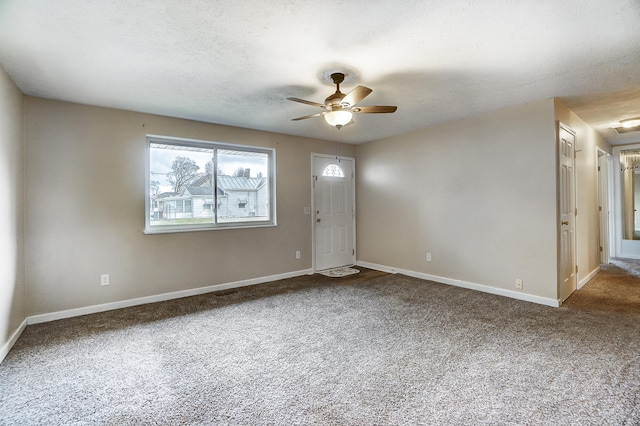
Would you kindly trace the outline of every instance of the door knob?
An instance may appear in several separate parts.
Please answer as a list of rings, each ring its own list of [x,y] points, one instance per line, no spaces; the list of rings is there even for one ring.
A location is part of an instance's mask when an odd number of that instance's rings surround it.
[[[567,221],[562,221],[562,223],[561,221],[562,225],[569,225],[569,222]]]
[[[316,222],[321,222],[321,220],[322,219],[318,218],[317,217]]]

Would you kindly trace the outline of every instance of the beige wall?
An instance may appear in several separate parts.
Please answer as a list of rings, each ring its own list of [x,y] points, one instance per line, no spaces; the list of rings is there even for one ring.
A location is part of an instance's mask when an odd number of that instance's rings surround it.
[[[312,267],[310,217],[303,209],[311,205],[310,182],[311,152],[335,154],[336,143],[103,108],[25,97],[26,175],[26,245],[27,315],[33,315],[202,287],[304,270]],[[269,228],[144,235],[145,134],[173,136],[276,148],[278,227]],[[341,155],[354,156],[355,147],[343,144],[339,149]],[[100,276],[103,272],[110,274],[110,286],[100,286]],[[303,252],[300,260],[295,259],[295,250]]]
[[[311,152],[335,154],[336,143],[124,111],[25,97],[24,113],[26,149],[25,188],[26,266],[26,313],[21,295],[12,295],[13,328],[26,315],[34,315],[304,270],[312,267],[310,218],[303,210],[311,204],[309,179]],[[556,172],[555,119],[559,119],[578,132],[578,149],[588,150],[578,162],[578,206],[593,209],[595,146],[609,148],[600,137],[560,103],[547,100],[432,127],[406,135],[356,146],[339,145],[340,155],[357,157],[357,260],[515,292],[515,278],[524,280],[524,293],[547,299],[557,299]],[[146,133],[276,148],[278,227],[152,235],[144,235],[144,169]],[[588,214],[578,224],[580,277],[597,267],[592,230],[598,221]],[[20,104],[20,94],[11,83],[13,96],[2,96],[6,105]],[[100,286],[100,274],[110,273],[111,286]],[[303,259],[295,260],[295,250],[301,250]],[[432,262],[424,260],[427,252],[432,253]],[[12,231],[20,236],[21,223]],[[12,174],[21,175],[19,166]]]
[[[576,232],[577,250],[578,282],[583,281],[600,267],[599,240],[598,184],[597,169],[597,148],[611,154],[611,147],[606,140],[564,105],[560,100],[555,99],[555,111],[556,119],[573,130],[576,134],[576,203],[578,211]]]
[[[0,210],[0,252],[2,256],[0,271],[0,348],[4,347],[25,319],[24,286],[24,237],[23,214],[24,145],[23,130],[23,95],[0,66],[0,190],[3,200]]]
[[[554,110],[553,100],[546,100],[428,128],[417,132],[357,146],[357,253],[360,261],[507,290],[515,290],[515,279],[524,280],[524,292],[539,297],[557,301],[556,164]],[[432,262],[425,261],[427,251],[432,254]]]

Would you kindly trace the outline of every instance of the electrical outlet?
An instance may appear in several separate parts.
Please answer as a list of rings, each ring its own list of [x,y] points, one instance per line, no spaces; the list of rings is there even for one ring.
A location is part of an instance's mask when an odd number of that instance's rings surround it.
[[[426,261],[431,262],[432,260],[432,258],[431,253],[426,253]]]
[[[516,281],[515,285],[516,289],[520,289],[521,291],[523,288],[523,280],[521,279],[516,279]]]
[[[102,274],[101,277],[101,284],[102,286],[106,286],[110,284],[110,281],[109,274]]]
[[[301,257],[301,253],[300,251],[296,251],[295,253],[296,259],[300,259]]]

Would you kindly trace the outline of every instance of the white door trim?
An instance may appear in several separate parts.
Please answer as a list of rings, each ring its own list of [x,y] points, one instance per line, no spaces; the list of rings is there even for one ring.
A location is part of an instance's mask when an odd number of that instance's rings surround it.
[[[356,196],[355,191],[355,183],[356,169],[355,158],[335,155],[326,154],[312,153],[311,156],[311,174],[310,178],[311,184],[311,225],[312,247],[312,268],[314,272],[317,272],[316,262],[317,256],[315,225],[316,221],[316,215],[315,196],[314,192],[315,188],[315,171],[316,159],[327,159],[346,160],[351,161],[352,165],[353,178],[352,181],[352,197],[353,219],[352,227],[353,231],[353,247],[352,264],[356,263],[357,254],[356,247],[356,211],[355,200]]]

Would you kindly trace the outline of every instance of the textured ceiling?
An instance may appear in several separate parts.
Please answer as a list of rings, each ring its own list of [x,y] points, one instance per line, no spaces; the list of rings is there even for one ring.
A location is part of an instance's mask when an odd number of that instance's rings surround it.
[[[359,143],[417,130],[433,124],[547,98],[558,97],[613,144],[640,141],[640,133],[621,135],[607,129],[608,122],[640,115],[640,4],[639,0],[487,1],[461,0],[346,1],[264,0],[147,0],[0,0],[0,63],[24,93],[30,95],[351,143]],[[287,96],[321,102],[336,89],[327,76],[333,71],[346,72],[347,78],[341,88],[344,93],[359,84],[374,90],[360,105],[398,105],[395,114],[357,115],[355,124],[338,130],[327,125],[320,117],[292,123],[291,118],[319,112],[317,107],[286,101]]]

